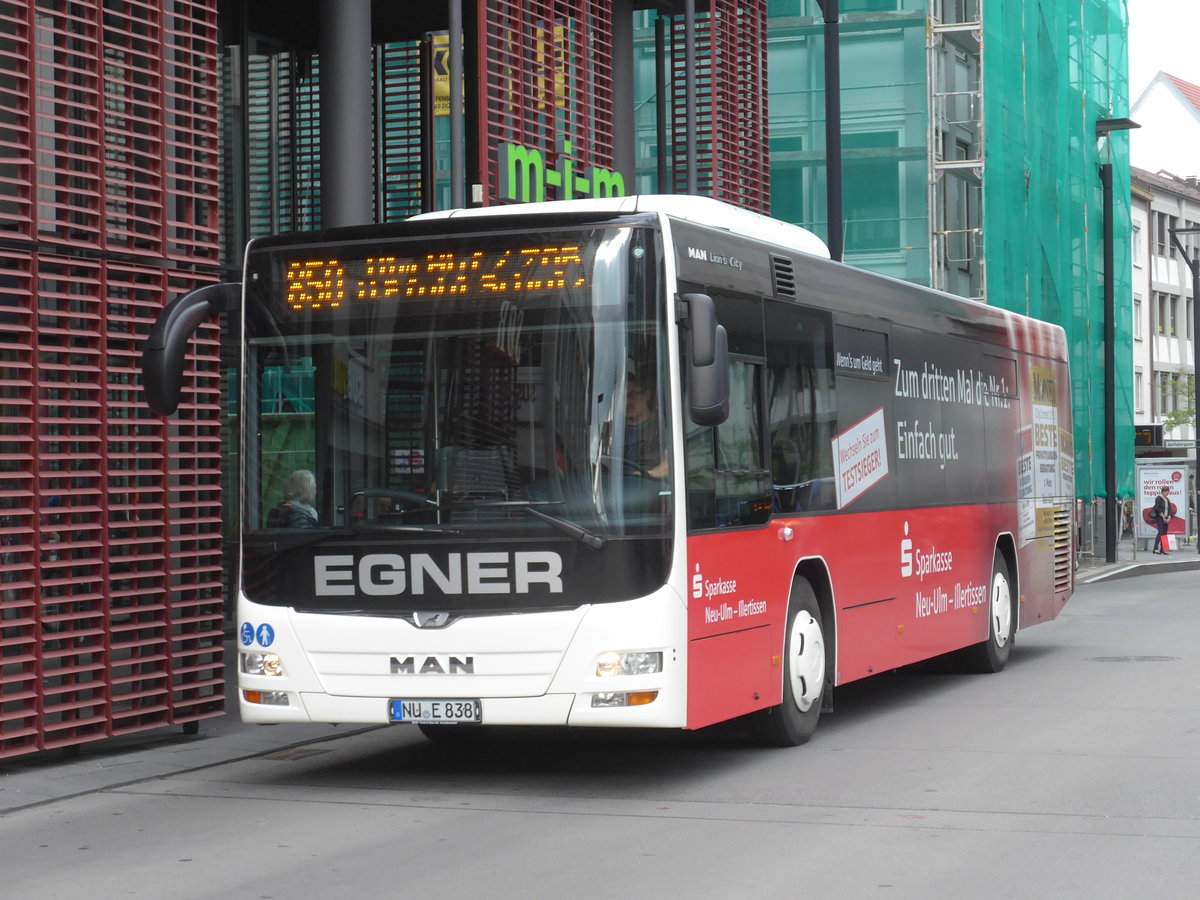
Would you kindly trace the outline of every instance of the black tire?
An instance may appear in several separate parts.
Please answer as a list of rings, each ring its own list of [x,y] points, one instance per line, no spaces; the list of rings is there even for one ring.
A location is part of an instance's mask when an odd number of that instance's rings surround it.
[[[1005,557],[997,550],[994,557],[987,609],[989,623],[988,638],[984,641],[963,650],[963,662],[969,671],[987,674],[1000,672],[1006,665],[1014,643],[1017,623],[1017,605],[1010,571]]]
[[[821,712],[828,679],[828,663],[821,612],[811,585],[802,578],[794,584],[789,602],[784,651],[783,691],[781,704],[756,712],[752,719],[755,739],[763,745],[777,747],[797,746],[807,742],[815,731]]]

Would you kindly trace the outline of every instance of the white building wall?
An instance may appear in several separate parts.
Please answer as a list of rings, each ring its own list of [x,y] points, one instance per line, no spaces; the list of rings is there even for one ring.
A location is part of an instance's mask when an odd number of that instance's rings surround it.
[[[1150,395],[1149,390],[1152,368],[1148,337],[1150,333],[1149,311],[1152,294],[1149,261],[1151,257],[1149,199],[1134,194],[1131,205],[1132,227],[1131,239],[1132,273],[1132,318],[1130,329],[1133,339],[1133,356],[1134,376],[1133,380],[1135,424],[1147,424],[1151,422]]]
[[[1131,165],[1152,173],[1163,170],[1184,177],[1200,175],[1200,112],[1183,98],[1166,76],[1160,73],[1133,106],[1130,115],[1141,127],[1130,132]]]
[[[1146,177],[1135,172],[1132,204],[1132,304],[1137,321],[1132,323],[1135,403],[1135,420],[1140,424],[1159,424],[1174,405],[1186,403],[1182,398],[1173,398],[1163,388],[1163,380],[1194,373],[1193,326],[1191,315],[1192,274],[1185,258],[1174,246],[1168,229],[1200,227],[1200,185],[1166,177]],[[1186,440],[1196,438],[1196,427],[1163,428],[1163,440]],[[1200,234],[1180,235],[1193,259],[1200,253]]]

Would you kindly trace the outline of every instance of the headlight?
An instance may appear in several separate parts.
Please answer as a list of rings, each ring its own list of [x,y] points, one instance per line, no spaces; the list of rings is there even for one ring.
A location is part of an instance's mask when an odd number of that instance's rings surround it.
[[[240,671],[246,674],[272,676],[283,676],[283,670],[281,658],[274,653],[241,652],[240,657]]]
[[[619,708],[644,705],[654,702],[660,692],[655,691],[627,692],[606,692],[592,695],[591,704],[592,708]]]
[[[661,651],[607,651],[597,656],[596,671],[597,677],[610,677],[622,675],[642,675],[662,672],[663,655]]]

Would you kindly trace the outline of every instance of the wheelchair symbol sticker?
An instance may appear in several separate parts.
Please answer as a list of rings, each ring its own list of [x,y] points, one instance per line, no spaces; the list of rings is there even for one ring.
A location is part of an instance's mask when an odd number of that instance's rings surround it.
[[[241,643],[245,646],[249,647],[254,642],[255,632],[253,625],[248,622],[243,622],[239,630]]]

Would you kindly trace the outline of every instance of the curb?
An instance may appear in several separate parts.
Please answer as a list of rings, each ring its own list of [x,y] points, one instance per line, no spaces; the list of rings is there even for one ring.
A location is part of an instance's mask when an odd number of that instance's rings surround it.
[[[1119,563],[1095,570],[1088,574],[1077,574],[1076,585],[1096,583],[1102,581],[1120,579],[1154,573],[1168,573],[1192,570],[1200,570],[1200,556],[1192,559],[1142,563],[1138,562]]]

